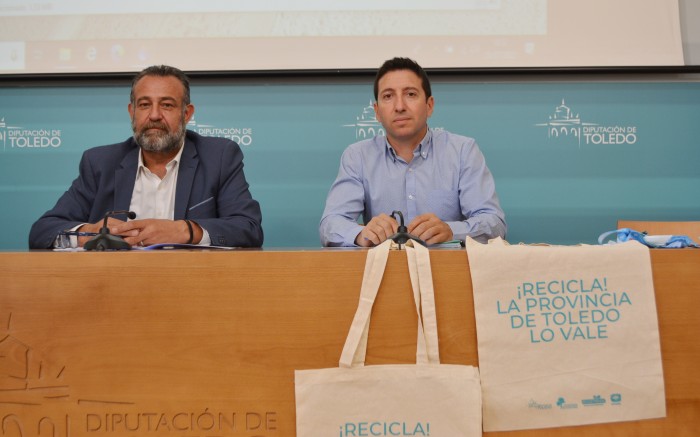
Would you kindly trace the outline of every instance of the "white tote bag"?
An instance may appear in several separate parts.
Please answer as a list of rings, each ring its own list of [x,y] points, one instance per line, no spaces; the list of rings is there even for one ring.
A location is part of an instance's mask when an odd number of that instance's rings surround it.
[[[509,245],[499,239],[480,245],[469,238],[466,244],[473,285],[480,371],[482,384],[484,431],[498,431],[565,426],[665,417],[664,385],[658,326],[649,252],[648,248],[634,241],[608,246],[545,246]]]
[[[295,371],[296,425],[297,437],[404,436],[458,437],[481,435],[481,393],[478,369],[472,366],[440,364],[432,278],[428,249],[412,241],[406,244],[410,275],[418,316],[418,344],[415,364],[378,365],[364,366],[371,309],[379,288],[392,242],[388,241],[368,251],[359,304],[342,353],[339,368]]]

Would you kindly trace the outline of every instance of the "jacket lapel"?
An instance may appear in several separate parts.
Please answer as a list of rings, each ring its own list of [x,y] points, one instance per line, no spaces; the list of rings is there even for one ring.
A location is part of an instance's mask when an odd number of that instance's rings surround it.
[[[181,156],[181,162],[179,166],[176,188],[174,215],[174,220],[181,220],[186,218],[187,209],[194,180],[195,172],[199,162],[196,147],[188,137],[185,142],[183,153]]]
[[[140,152],[140,148],[136,146],[125,155],[115,173],[114,204],[114,210],[128,210],[130,205],[135,183],[137,168],[138,170],[138,155]]]

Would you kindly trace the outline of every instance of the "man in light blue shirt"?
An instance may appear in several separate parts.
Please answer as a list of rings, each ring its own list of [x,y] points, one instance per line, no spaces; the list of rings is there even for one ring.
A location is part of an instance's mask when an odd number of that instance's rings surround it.
[[[378,71],[374,82],[375,112],[386,132],[386,137],[378,136],[350,145],[342,156],[338,175],[329,192],[320,225],[320,235],[323,246],[355,246],[370,247],[381,243],[398,230],[398,223],[389,215],[395,210],[401,211],[406,217],[408,231],[430,245],[456,239],[463,240],[468,236],[483,242],[506,234],[505,216],[500,207],[493,178],[474,139],[428,128],[427,120],[432,114],[434,103],[427,74],[417,63],[407,58],[394,58],[385,62]],[[364,226],[357,221],[362,214]]]

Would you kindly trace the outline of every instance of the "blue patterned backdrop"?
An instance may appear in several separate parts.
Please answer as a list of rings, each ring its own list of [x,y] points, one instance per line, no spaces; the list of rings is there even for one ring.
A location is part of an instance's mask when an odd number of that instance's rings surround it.
[[[695,130],[700,123],[700,82],[572,82],[555,81],[478,83],[441,80],[434,83],[436,106],[430,125],[476,138],[493,173],[509,227],[509,242],[547,242],[555,244],[594,243],[600,233],[614,228],[617,219],[700,220],[700,142]],[[319,247],[317,228],[328,189],[336,174],[342,150],[350,143],[378,128],[369,105],[372,98],[370,78],[366,84],[352,83],[194,84],[191,94],[197,111],[190,128],[204,133],[234,137],[241,143],[245,156],[245,170],[254,197],[262,203],[266,247]],[[0,87],[0,230],[0,250],[26,249],[28,228],[44,211],[51,207],[77,174],[79,158],[85,148],[125,140],[130,134],[127,107],[129,88],[120,86]]]

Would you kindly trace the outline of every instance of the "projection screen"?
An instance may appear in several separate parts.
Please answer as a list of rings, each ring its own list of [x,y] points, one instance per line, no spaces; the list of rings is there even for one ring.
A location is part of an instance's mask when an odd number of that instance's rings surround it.
[[[395,56],[410,56],[428,68],[676,66],[684,64],[677,0],[381,0],[334,1],[330,0],[214,0],[192,1],[170,0],[54,0],[50,1],[0,0],[0,74],[133,72],[152,64],[167,63],[188,71],[241,71],[374,69],[386,59]]]

